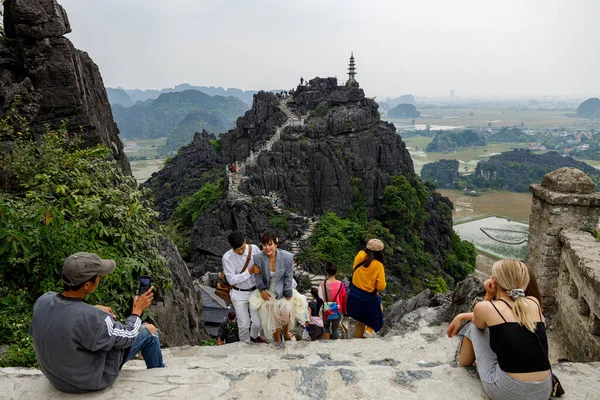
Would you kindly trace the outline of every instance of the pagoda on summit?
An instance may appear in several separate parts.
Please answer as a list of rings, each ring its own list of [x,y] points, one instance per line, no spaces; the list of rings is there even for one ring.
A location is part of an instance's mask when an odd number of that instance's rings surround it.
[[[356,73],[355,69],[355,63],[353,55],[353,53],[351,53],[348,70],[348,81],[346,82],[346,86],[351,87],[359,87],[359,85],[355,78]]]

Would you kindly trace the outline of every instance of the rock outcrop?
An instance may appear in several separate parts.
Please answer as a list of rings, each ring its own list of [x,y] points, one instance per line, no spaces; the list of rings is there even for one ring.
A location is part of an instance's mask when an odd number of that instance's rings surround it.
[[[589,98],[580,104],[575,115],[577,117],[594,119],[596,118],[600,118],[600,99],[596,98]]]
[[[191,273],[195,278],[199,278],[207,272],[222,271],[221,257],[230,248],[227,238],[228,234],[235,230],[242,232],[247,238],[248,243],[259,244],[261,234],[267,230],[272,228],[269,218],[273,213],[260,197],[251,202],[239,201],[231,203],[226,200],[221,201],[204,213],[201,218],[197,219],[191,230],[189,238],[191,258],[189,266]],[[291,251],[291,243],[292,236],[298,236],[304,229],[303,217],[289,218],[287,228],[279,231],[279,248]]]
[[[243,192],[255,196],[272,191],[276,192],[282,204],[305,215],[319,215],[328,210],[344,216],[350,209],[352,198],[352,179],[360,179],[364,188],[365,204],[371,218],[377,216],[376,199],[383,195],[383,191],[394,174],[414,175],[413,164],[405,145],[396,133],[393,125],[380,120],[377,110],[378,106],[374,101],[365,97],[361,88],[337,86],[336,78],[315,78],[306,86],[299,86],[287,106],[306,117],[303,125],[287,127],[270,151],[263,152],[258,156],[256,165],[249,167],[245,174],[249,177],[240,185]],[[266,141],[267,137],[252,139],[252,129],[245,132],[235,131],[224,135],[223,155],[225,160],[234,160],[244,153],[244,145],[225,146],[226,142],[239,135],[235,143]],[[259,109],[276,106],[276,96],[263,105],[258,97],[255,102]],[[272,130],[259,124],[259,131],[267,133]],[[242,124],[255,126],[255,119]],[[278,112],[275,120],[281,119]]]
[[[436,162],[425,164],[421,170],[421,178],[425,181],[429,181],[435,184],[437,188],[448,188],[452,189],[457,187],[457,184],[460,177],[458,169],[459,169],[459,164],[458,160],[450,160],[442,159]]]
[[[453,292],[434,294],[428,289],[410,299],[398,301],[385,310],[384,326],[380,332],[382,336],[390,336],[402,334],[417,330],[424,326],[435,326],[450,322],[456,314],[472,311],[474,304],[482,300],[485,293],[482,280],[474,276],[470,276],[458,284]]]
[[[177,156],[172,158],[160,171],[153,174],[142,186],[150,189],[154,192],[156,209],[162,214],[158,217],[163,221],[169,219],[173,214],[179,203],[179,198],[183,196],[190,196],[202,187],[206,182],[213,182],[225,176],[225,171],[222,165],[222,158],[210,141],[216,141],[216,136],[203,131],[195,134],[193,142],[181,148]]]
[[[387,114],[387,118],[397,119],[420,118],[421,116],[420,112],[416,108],[413,104],[399,104],[399,105],[389,110]]]
[[[473,175],[470,179],[473,184],[481,188],[498,188],[511,191],[524,192],[529,191],[529,185],[541,181],[544,175],[559,168],[567,167],[576,168],[593,177],[600,178],[600,174],[598,170],[587,164],[565,156],[553,151],[542,154],[535,154],[526,149],[517,149],[493,156],[488,160],[479,162]]]
[[[449,131],[440,131],[436,132],[432,141],[427,145],[426,150],[428,152],[451,152],[459,150],[460,148],[476,146],[483,146],[487,145],[487,141],[483,135],[470,129],[466,130],[456,131],[451,130]]]
[[[171,272],[171,276],[173,283],[172,289],[164,293],[159,291],[155,296],[151,309],[156,316],[155,321],[161,332],[161,344],[166,347],[189,345],[200,345],[203,340],[209,338],[202,316],[202,300],[195,290],[192,278],[186,265],[172,241],[164,237],[159,244],[159,252],[167,261],[167,267]]]
[[[0,41],[0,116],[4,115],[12,106],[16,107],[20,115],[26,118],[35,137],[39,137],[45,133],[47,124],[52,128],[57,128],[67,119],[67,129],[72,133],[80,133],[86,146],[102,144],[109,148],[125,173],[131,175],[131,170],[118,135],[119,131],[113,119],[106,92],[98,67],[86,53],[76,49],[64,35],[72,31],[65,10],[54,0],[5,0],[4,5],[4,26],[7,40]]]

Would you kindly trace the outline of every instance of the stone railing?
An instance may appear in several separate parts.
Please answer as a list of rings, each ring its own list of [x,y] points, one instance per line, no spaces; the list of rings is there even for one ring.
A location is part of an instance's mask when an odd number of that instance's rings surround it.
[[[529,247],[528,262],[535,270],[541,287],[544,310],[551,314],[557,328],[562,331],[563,344],[570,358],[579,361],[600,360],[600,244],[587,230],[596,230],[600,217],[600,193],[595,192],[595,185],[591,179],[581,171],[573,168],[562,168],[544,176],[541,185],[531,185],[530,190],[533,194],[532,207],[529,224]]]
[[[597,239],[587,232],[574,229],[563,229],[558,237],[563,245],[560,257],[560,268],[556,293],[558,306],[557,315],[560,320],[563,337],[568,338],[565,342],[569,358],[585,361],[600,360],[600,244]]]

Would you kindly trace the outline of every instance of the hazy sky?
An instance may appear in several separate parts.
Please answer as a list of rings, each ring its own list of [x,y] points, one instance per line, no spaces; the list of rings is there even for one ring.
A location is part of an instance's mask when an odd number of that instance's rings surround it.
[[[296,85],[300,77],[333,76],[345,80],[350,52],[354,52],[357,66],[357,79],[368,96],[388,97],[408,93],[420,96],[446,95],[455,88],[457,96],[499,96],[555,94],[600,96],[600,0],[326,0],[59,0],[68,13],[73,31],[69,37],[77,47],[88,52],[99,66],[106,86],[132,88],[164,88],[185,82],[198,85],[261,89],[290,88]]]

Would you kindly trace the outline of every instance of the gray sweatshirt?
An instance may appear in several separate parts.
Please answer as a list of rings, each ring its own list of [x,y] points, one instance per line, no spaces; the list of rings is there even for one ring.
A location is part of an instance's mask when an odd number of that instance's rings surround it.
[[[276,249],[276,258],[275,285],[276,299],[280,299],[283,297],[292,297],[293,281],[293,254],[284,250]],[[260,267],[261,273],[254,275],[256,282],[257,289],[261,291],[265,289],[269,290],[271,276],[270,275],[269,258],[263,251],[253,256],[254,263]]]
[[[127,318],[125,326],[113,320],[110,315],[80,299],[68,298],[54,292],[47,292],[35,302],[29,333],[32,337],[38,363],[41,370],[54,387],[62,391],[72,393],[82,393],[103,389],[111,385],[117,378],[123,358],[123,349],[130,347],[134,344],[141,324],[140,318],[134,314]]]

